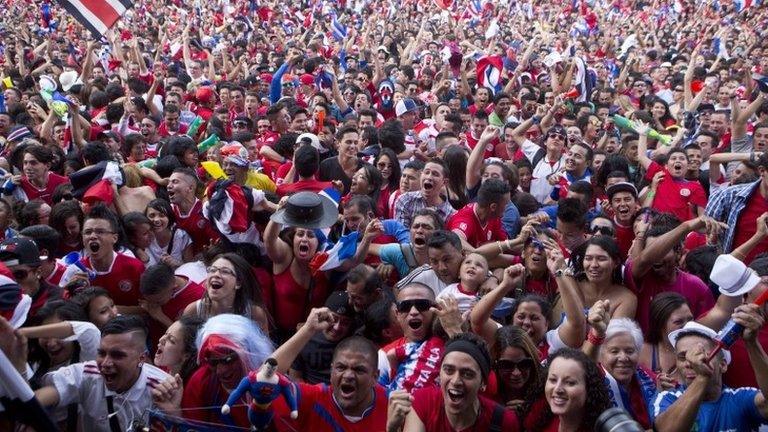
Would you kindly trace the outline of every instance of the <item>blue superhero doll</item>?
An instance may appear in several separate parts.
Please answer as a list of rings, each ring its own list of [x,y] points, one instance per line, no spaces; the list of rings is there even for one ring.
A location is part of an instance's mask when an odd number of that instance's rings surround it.
[[[282,394],[291,410],[290,417],[295,420],[298,416],[297,403],[294,384],[283,375],[276,372],[277,362],[274,358],[268,358],[258,371],[251,371],[246,377],[242,379],[238,386],[230,395],[226,403],[221,409],[221,414],[228,415],[232,404],[239,400],[246,391],[251,395],[252,399],[248,409],[248,418],[252,426],[252,430],[259,431],[265,430],[270,424],[274,414],[271,408],[271,403]]]

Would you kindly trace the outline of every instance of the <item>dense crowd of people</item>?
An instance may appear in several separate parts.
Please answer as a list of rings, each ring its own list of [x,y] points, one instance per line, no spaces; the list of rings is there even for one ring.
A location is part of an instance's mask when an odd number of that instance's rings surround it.
[[[347,0],[173,2],[138,0],[103,37],[95,37],[59,5],[8,1],[0,21],[0,263],[0,347],[61,431],[165,430],[164,422],[230,430],[319,431],[592,431],[602,412],[618,406],[644,430],[675,431],[768,430],[768,372],[766,308],[754,302],[768,289],[768,13],[758,1],[630,0],[539,1]],[[0,430],[22,430],[29,421],[0,384]],[[721,329],[735,322],[742,330],[724,346]]]

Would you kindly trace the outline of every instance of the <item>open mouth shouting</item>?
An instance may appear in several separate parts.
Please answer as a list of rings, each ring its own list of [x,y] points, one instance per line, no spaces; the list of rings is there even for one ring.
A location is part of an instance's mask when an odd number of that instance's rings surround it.
[[[100,243],[97,241],[92,241],[88,243],[88,248],[91,253],[97,253],[100,249]]]
[[[357,390],[356,384],[352,381],[348,382],[344,382],[339,385],[339,395],[342,397],[340,398],[349,400],[354,398]]]
[[[305,243],[300,243],[298,246],[298,257],[303,258],[309,258],[310,248],[309,244]]]
[[[431,179],[426,179],[422,181],[422,186],[423,190],[428,192],[432,191],[435,187],[434,183],[433,182]]]
[[[445,393],[449,400],[452,405],[458,405],[464,400],[465,392],[462,390],[450,388],[451,389],[446,389]]]

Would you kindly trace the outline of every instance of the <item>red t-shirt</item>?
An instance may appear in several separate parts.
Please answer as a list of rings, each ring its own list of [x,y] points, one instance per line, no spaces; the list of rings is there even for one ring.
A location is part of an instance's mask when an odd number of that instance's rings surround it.
[[[737,220],[732,250],[743,244],[755,234],[757,227],[757,218],[768,211],[768,201],[765,200],[760,193],[753,193],[747,202],[745,207],[739,216]],[[749,252],[743,261],[748,264],[759,254],[768,250],[768,239],[763,239],[758,245]]]
[[[110,293],[115,305],[130,306],[137,306],[141,295],[139,290],[140,276],[145,270],[144,264],[139,260],[123,254],[115,253],[115,257],[109,271],[102,273],[97,273],[96,278],[91,281],[91,285],[105,288]],[[93,268],[90,264],[90,257],[86,257],[82,260],[87,268]]]
[[[209,220],[204,217],[202,210],[203,202],[197,199],[188,214],[182,215],[180,210],[177,205],[171,204],[175,216],[177,227],[187,232],[192,240],[193,253],[196,254],[204,250],[212,241],[216,241],[220,236]]]
[[[162,312],[169,318],[175,321],[180,317],[186,306],[193,302],[202,298],[205,291],[204,287],[194,282],[188,280],[186,285],[177,291],[173,293],[171,299],[161,307]],[[155,320],[150,318],[149,323],[150,338],[153,348],[157,343],[165,331],[165,327]]]
[[[489,157],[494,157],[494,150],[500,143],[499,139],[496,138],[487,144],[484,153],[484,159],[491,158]],[[466,133],[466,139],[467,147],[471,150],[475,148],[479,141],[479,138],[473,137],[471,133]]]
[[[736,342],[730,349],[732,359],[727,371],[723,377],[723,383],[729,387],[733,388],[750,387],[759,387],[755,375],[754,369],[750,363],[744,340],[739,338]],[[768,327],[763,326],[758,333],[758,342],[763,347],[768,346]]]
[[[458,431],[452,427],[445,412],[443,395],[441,387],[431,387],[417,390],[414,393],[412,408],[430,432],[483,432],[488,431],[492,424],[494,412],[498,407],[502,409],[500,430],[512,432],[519,430],[517,418],[513,411],[503,408],[495,402],[483,396],[478,396],[480,404],[479,414],[474,425]]]
[[[162,137],[166,137],[186,134],[188,130],[188,126],[180,122],[179,127],[177,132],[172,134],[168,131],[166,123],[163,121],[158,127],[157,131],[158,135]]]
[[[494,241],[507,240],[506,232],[503,230],[500,218],[490,218],[483,226],[478,218],[475,210],[477,203],[471,203],[466,205],[448,219],[447,229],[452,230],[458,230],[464,234],[469,244],[476,248],[488,242]]]
[[[300,191],[304,191],[319,192],[332,186],[332,182],[327,182],[319,181],[315,179],[309,180],[301,180],[288,184],[281,184],[277,186],[276,193],[279,197],[288,196]]]
[[[365,410],[361,419],[354,422],[347,419],[333,398],[332,387],[325,384],[312,385],[304,383],[298,383],[298,405],[299,417],[295,420],[290,419],[288,407],[283,398],[276,400],[273,405],[276,418],[272,423],[277,431],[292,431],[333,432],[337,431],[354,432],[367,432],[382,431],[386,429],[388,401],[385,389],[376,383],[374,389],[374,401],[370,408]]]
[[[620,225],[614,218],[613,224],[616,234],[616,241],[619,247],[622,259],[626,260],[633,241],[635,237],[634,230],[632,226],[626,226]]]
[[[57,174],[52,172],[48,172],[47,183],[46,188],[40,189],[35,186],[24,175],[22,178],[19,186],[23,191],[29,201],[36,199],[39,199],[52,206],[52,196],[55,190],[59,185],[69,183],[69,178]]]
[[[386,353],[394,350],[397,364],[395,370],[391,372],[393,386],[389,389],[402,389],[412,392],[416,389],[435,386],[439,377],[439,371],[444,345],[444,339],[434,336],[425,341],[417,342],[412,342],[403,337],[394,341],[383,349]]]
[[[707,204],[707,198],[704,190],[698,181],[679,180],[674,179],[666,168],[653,161],[649,167],[645,177],[647,181],[652,181],[654,175],[662,170],[665,174],[664,180],[659,183],[656,193],[656,197],[653,202],[653,208],[661,212],[667,212],[672,214],[682,222],[692,219],[696,217],[696,206],[704,208]]]

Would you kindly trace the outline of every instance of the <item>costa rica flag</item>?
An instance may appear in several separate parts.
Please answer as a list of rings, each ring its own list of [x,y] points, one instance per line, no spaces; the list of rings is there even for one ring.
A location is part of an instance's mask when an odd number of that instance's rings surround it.
[[[133,7],[133,2],[130,0],[58,0],[64,9],[73,16],[84,26],[90,30],[96,38],[100,38],[108,30],[114,25],[127,10]]]
[[[501,81],[503,68],[503,60],[501,56],[485,56],[478,60],[476,71],[477,73],[477,85],[483,87],[489,88],[492,92],[494,94],[502,90],[502,85]]]

